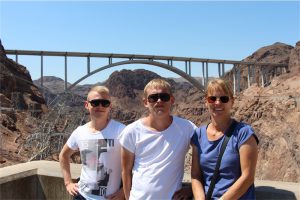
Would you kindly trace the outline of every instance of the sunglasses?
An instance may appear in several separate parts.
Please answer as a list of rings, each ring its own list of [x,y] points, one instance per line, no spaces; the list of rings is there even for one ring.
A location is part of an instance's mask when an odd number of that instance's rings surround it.
[[[157,94],[152,94],[147,97],[148,101],[148,102],[153,103],[157,102],[158,100],[159,99],[164,102],[168,102],[170,99],[170,94],[166,93],[155,93]]]
[[[92,107],[96,107],[100,105],[101,103],[101,106],[106,108],[109,107],[111,102],[109,100],[103,99],[94,99],[90,101],[87,101],[90,103]]]
[[[214,96],[208,96],[207,99],[208,103],[213,103],[217,101],[218,98],[220,101],[220,102],[225,103],[227,103],[228,102],[230,98],[227,96],[222,96],[218,97]]]

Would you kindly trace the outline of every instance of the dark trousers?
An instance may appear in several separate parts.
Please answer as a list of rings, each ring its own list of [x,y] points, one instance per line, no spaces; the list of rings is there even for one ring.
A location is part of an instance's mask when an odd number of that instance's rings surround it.
[[[73,197],[73,200],[86,200],[78,191],[78,194]]]

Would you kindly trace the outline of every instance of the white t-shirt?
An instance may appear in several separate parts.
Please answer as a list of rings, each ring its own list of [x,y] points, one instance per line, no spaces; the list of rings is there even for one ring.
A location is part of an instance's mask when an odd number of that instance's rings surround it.
[[[135,154],[135,157],[133,169],[132,186],[129,199],[139,199],[143,200],[150,199],[156,200],[165,199],[171,199],[175,192],[180,189],[183,177],[185,156],[188,150],[191,138],[196,127],[192,122],[178,117],[173,116],[173,122],[166,130],[159,132],[151,130],[142,124],[141,119],[127,126],[123,131],[120,138],[121,145],[129,151]]]
[[[90,132],[86,124],[75,129],[66,143],[71,149],[80,151],[82,166],[79,184],[79,193],[87,199],[106,199],[103,197],[116,192],[120,188],[121,180],[121,164],[119,136],[125,126],[117,121],[111,119],[106,127],[102,130],[96,133]]]

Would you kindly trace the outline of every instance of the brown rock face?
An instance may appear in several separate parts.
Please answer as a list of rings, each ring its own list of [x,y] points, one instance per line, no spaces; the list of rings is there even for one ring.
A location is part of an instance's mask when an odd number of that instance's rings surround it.
[[[123,70],[119,72],[117,71],[111,74],[109,78],[105,83],[106,86],[111,89],[111,95],[119,98],[126,97],[133,98],[138,97],[134,90],[143,90],[144,86],[152,79],[160,77],[156,74],[148,71],[146,70],[133,70],[135,71],[127,70]]]
[[[296,44],[295,48],[291,50],[291,52],[289,58],[289,68],[291,71],[292,72],[299,71],[300,69],[300,42],[299,40]]]
[[[1,125],[0,141],[1,139],[0,154],[2,155],[1,162],[5,165],[11,162],[19,162],[23,160],[18,154],[17,150],[19,146],[24,140],[29,133],[30,129],[26,121],[30,115],[31,109],[34,108],[35,114],[36,116],[40,116],[47,108],[43,96],[36,86],[33,84],[28,70],[24,67],[7,58],[4,48],[0,42],[0,88],[1,110],[1,115],[0,119]]]
[[[293,74],[288,77],[284,76],[277,77],[272,81],[271,85],[265,88],[259,88],[255,86],[249,88],[236,98],[234,109],[234,117],[251,124],[260,140],[259,149],[259,153],[256,177],[263,180],[272,180],[285,181],[300,182],[300,147],[300,109],[299,105],[300,101],[300,72]]]

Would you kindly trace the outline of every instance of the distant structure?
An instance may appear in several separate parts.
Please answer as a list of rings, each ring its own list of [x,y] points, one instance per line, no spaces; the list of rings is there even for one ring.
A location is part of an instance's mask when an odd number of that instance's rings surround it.
[[[276,74],[288,70],[288,64],[260,63],[237,61],[213,59],[199,58],[185,57],[163,56],[149,55],[127,54],[99,53],[69,52],[43,51],[13,50],[5,50],[6,54],[11,55],[15,55],[15,60],[18,64],[18,56],[40,56],[41,60],[41,87],[43,87],[44,56],[51,56],[64,57],[65,63],[64,69],[65,73],[64,82],[65,80],[65,91],[71,90],[76,85],[85,79],[103,70],[117,66],[129,64],[142,64],[151,65],[163,68],[173,72],[183,77],[203,93],[207,84],[209,76],[208,70],[209,64],[217,64],[219,77],[223,77],[225,74],[225,65],[231,65],[233,73],[232,76],[234,93],[239,93],[241,90],[241,70],[242,66],[247,66],[248,70],[247,81],[249,86],[254,82],[263,87],[269,82],[270,73]],[[87,62],[86,67],[87,71],[86,75],[79,79],[69,86],[67,85],[68,75],[68,57],[85,57]],[[107,59],[108,63],[107,65],[100,67],[93,71],[91,71],[90,62],[92,58],[102,58]],[[202,67],[202,84],[194,78],[191,73],[192,63],[194,67]],[[173,62],[183,62],[185,65],[185,71],[183,71],[174,65]],[[259,73],[258,82],[256,79],[254,70],[258,69]],[[115,63],[113,59],[119,60]],[[266,65],[268,69],[266,72]],[[261,84],[258,83],[260,79]]]

